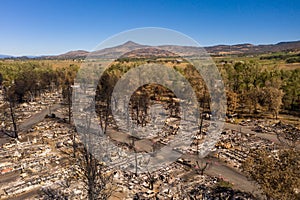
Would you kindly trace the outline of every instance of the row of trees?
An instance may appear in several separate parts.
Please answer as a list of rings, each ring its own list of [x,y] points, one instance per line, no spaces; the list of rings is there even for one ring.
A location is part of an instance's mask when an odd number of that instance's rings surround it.
[[[65,67],[55,68],[50,65],[42,63],[34,62],[0,62],[0,86],[2,89],[4,97],[4,103],[7,103],[9,107],[9,110],[13,127],[14,134],[8,134],[7,130],[2,130],[3,132],[12,137],[18,138],[18,133],[15,114],[15,106],[21,103],[26,102],[33,101],[43,93],[47,91],[62,90],[64,97],[68,100],[70,105],[71,94],[69,88],[73,84],[74,78],[78,69],[78,66],[72,65]],[[5,110],[7,106],[3,105],[1,109]]]
[[[244,111],[248,111],[250,113],[255,113],[261,111],[269,111],[273,113],[274,117],[277,117],[281,108],[293,111],[300,111],[300,69],[290,70],[267,69],[254,62],[238,62],[232,65],[226,64],[222,69],[224,81],[227,87],[228,107],[230,112]]]
[[[0,85],[10,89],[14,99],[19,103],[32,100],[43,92],[47,90],[52,90],[55,88],[65,88],[73,82],[74,78],[79,67],[75,65],[71,65],[67,67],[54,68],[50,65],[36,62],[10,62],[0,62]]]
[[[234,113],[237,112],[244,112],[255,113],[261,111],[271,111],[276,118],[281,108],[292,111],[299,111],[300,107],[300,69],[290,70],[266,69],[254,62],[238,62],[234,64],[226,64],[221,69],[227,92],[228,108],[228,112]],[[67,67],[54,68],[48,64],[33,62],[0,62],[0,85],[10,90],[7,94],[12,94],[9,98],[19,103],[32,100],[44,91],[56,88],[62,89],[62,93],[65,98],[70,104],[71,98],[71,87],[74,83],[74,78],[79,67],[75,65],[71,65]],[[116,63],[101,77],[98,88],[102,90],[98,100],[102,100],[111,94],[114,86],[120,77],[130,69],[136,66],[134,63]],[[189,80],[195,91],[199,101],[204,101],[203,97],[210,98],[206,88],[201,77],[190,65],[184,68],[174,66],[174,68],[185,76]],[[206,99],[205,102],[209,104],[209,99]],[[106,102],[110,102],[110,97]]]

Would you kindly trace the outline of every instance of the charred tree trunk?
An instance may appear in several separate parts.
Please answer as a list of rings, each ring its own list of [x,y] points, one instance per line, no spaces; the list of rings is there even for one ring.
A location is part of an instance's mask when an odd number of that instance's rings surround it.
[[[13,125],[13,129],[14,135],[12,136],[8,134],[7,135],[14,138],[18,138],[18,134],[16,121],[14,108],[15,106],[14,94],[10,94],[7,88],[5,87],[4,86],[5,97],[8,102],[9,102],[9,106],[11,119]]]
[[[18,138],[17,126],[16,123],[14,109],[13,110],[14,105],[12,104],[14,104],[11,99],[12,98],[9,98],[10,112],[13,125],[14,133],[14,138]]]

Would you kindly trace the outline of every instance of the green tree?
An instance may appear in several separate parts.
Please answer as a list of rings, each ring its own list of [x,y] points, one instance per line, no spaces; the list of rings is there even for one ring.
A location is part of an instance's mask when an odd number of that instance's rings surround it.
[[[282,72],[283,73],[284,81],[283,90],[285,94],[283,98],[283,103],[285,108],[290,109],[293,111],[300,108],[299,104],[299,100],[298,102],[296,101],[300,99],[300,69],[290,71]]]
[[[282,82],[281,81],[278,77],[279,76],[275,76],[270,79],[270,80],[266,82],[266,85],[263,90],[265,101],[266,107],[267,105],[268,110],[272,112],[274,117],[277,119],[278,117],[279,111],[282,104],[282,98],[284,94],[282,90],[280,89],[281,87]]]
[[[300,184],[299,170],[300,162],[300,155],[298,150],[292,149],[284,149],[277,152],[269,152],[265,150],[255,150],[250,153],[248,158],[243,164],[243,168],[249,177],[257,182],[268,199],[272,199],[291,200],[295,200],[300,198],[299,188]]]
[[[3,80],[3,76],[0,72],[0,86],[2,86]]]

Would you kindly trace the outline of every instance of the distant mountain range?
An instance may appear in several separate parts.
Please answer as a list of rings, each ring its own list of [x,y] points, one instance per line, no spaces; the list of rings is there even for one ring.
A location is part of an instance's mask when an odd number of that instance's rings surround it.
[[[203,48],[188,46],[164,45],[155,47],[155,46],[142,45],[131,41],[129,41],[121,45],[91,52],[86,51],[82,50],[72,51],[59,55],[51,56],[45,56],[35,57],[35,59],[84,59],[87,55],[98,56],[96,57],[107,58],[125,57],[142,56],[150,53],[157,54],[166,56],[170,56],[175,55],[170,52],[180,52],[180,56],[191,56],[196,55],[203,52]],[[245,44],[229,45],[220,45],[205,47],[204,48],[209,54],[217,56],[218,55],[250,54],[254,54],[269,53],[283,51],[300,51],[300,41],[293,41],[289,42],[281,42],[276,44],[260,45]],[[11,57],[6,55],[0,55],[0,58]],[[137,48],[142,49],[137,52]],[[31,56],[26,58],[32,58]]]
[[[7,58],[14,57],[9,55],[4,55],[0,54],[0,59],[5,58]]]
[[[8,58],[12,58],[12,59],[16,58],[23,59],[32,59],[42,57],[40,56],[22,56],[16,57],[18,56],[6,55],[0,54],[0,59]]]
[[[245,44],[229,45],[220,45],[208,47],[205,47],[206,51],[212,54],[249,54],[268,53],[284,51],[299,51],[300,49],[300,41],[292,41],[290,42],[281,42],[276,44],[260,45]]]
[[[171,52],[180,52],[180,55],[184,56],[188,56],[199,55],[199,53],[203,52],[203,48],[188,46],[164,45],[155,47],[155,46],[142,45],[131,41],[129,41],[121,45],[100,50],[92,52],[83,51],[81,50],[77,51],[73,51],[63,54],[55,56],[47,56],[42,58],[51,59],[72,59],[85,58],[87,55],[92,56],[96,56],[104,58],[129,57],[151,55],[152,52],[154,56],[155,55],[174,56]],[[215,46],[205,47],[204,48],[209,54],[214,55],[244,54],[255,54],[276,52],[283,51],[296,51],[300,50],[300,41],[294,41],[292,42],[281,42],[276,44],[262,45],[243,44],[231,45],[219,45]]]

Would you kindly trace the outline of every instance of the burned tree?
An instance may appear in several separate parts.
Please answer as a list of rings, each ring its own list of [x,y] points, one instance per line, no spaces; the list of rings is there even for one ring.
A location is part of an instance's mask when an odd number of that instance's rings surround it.
[[[87,193],[87,197],[89,200],[100,199],[107,199],[111,196],[114,189],[113,178],[113,172],[109,172],[106,167],[104,163],[95,157],[96,155],[96,148],[93,143],[95,139],[91,130],[91,118],[87,113],[86,120],[86,126],[82,128],[84,132],[82,138],[83,142],[82,146],[78,150],[76,165],[78,166],[80,176],[84,183]]]
[[[137,127],[138,126],[146,126],[147,120],[149,102],[149,98],[147,92],[147,91],[142,88],[142,89],[137,91],[131,98],[131,103],[132,107],[131,111],[132,115],[132,118],[136,120]]]
[[[13,82],[13,86],[8,87],[4,87],[4,98],[9,104],[10,115],[12,124],[13,125],[13,129],[14,135],[12,135],[8,134],[5,130],[4,133],[7,135],[14,138],[18,138],[18,133],[16,120],[15,111],[15,103],[16,101],[14,93],[14,84]]]
[[[108,173],[105,171],[105,167],[103,163],[101,163],[96,159],[92,153],[88,151],[87,147],[83,148],[81,153],[83,157],[80,161],[80,166],[83,172],[83,176],[88,197],[89,200],[100,199],[106,199],[110,197],[113,191],[113,173]]]
[[[133,135],[131,136],[129,136],[130,144],[129,143],[129,148],[133,150],[135,155],[135,175],[136,177],[138,173],[137,169],[138,171],[138,165],[137,154],[137,150],[135,145],[135,141],[136,141],[139,139]]]
[[[202,160],[200,161],[197,160],[196,162],[195,169],[196,172],[201,175],[204,175],[204,171],[208,169],[209,169],[210,165],[211,167],[211,162]]]
[[[148,183],[148,187],[151,191],[152,190],[154,189],[154,185],[157,180],[153,174],[148,171],[147,173],[147,177],[146,182]]]

